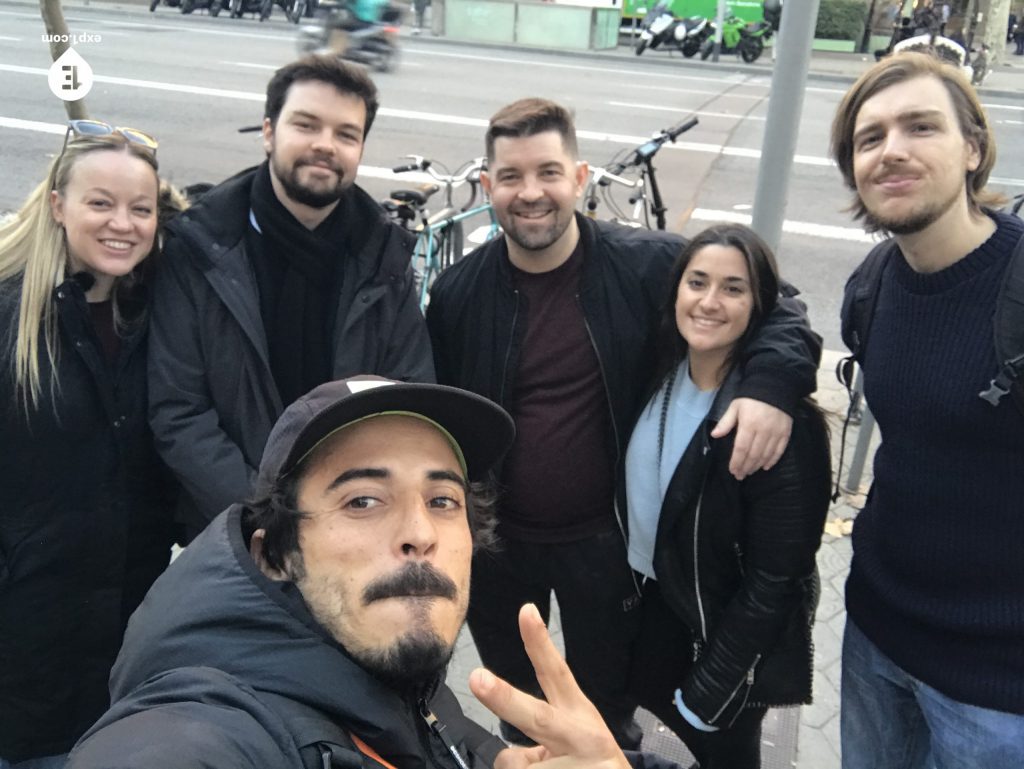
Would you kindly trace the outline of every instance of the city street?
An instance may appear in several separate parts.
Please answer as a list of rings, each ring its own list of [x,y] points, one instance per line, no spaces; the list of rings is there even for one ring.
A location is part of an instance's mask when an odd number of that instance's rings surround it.
[[[366,147],[360,182],[378,198],[397,186],[389,170],[408,154],[421,154],[453,167],[483,153],[482,135],[488,118],[498,107],[518,97],[540,94],[575,108],[583,158],[600,165],[659,130],[696,113],[701,124],[658,155],[657,166],[672,229],[693,233],[712,221],[751,214],[769,92],[770,68],[758,75],[735,67],[728,56],[717,67],[649,51],[643,58],[555,54],[530,50],[503,50],[407,36],[397,73],[375,75],[383,105]],[[262,159],[259,134],[237,134],[237,128],[260,123],[265,83],[274,69],[296,56],[297,27],[286,22],[279,8],[267,23],[183,14],[164,5],[151,15],[145,6],[68,5],[66,13],[71,33],[90,36],[75,48],[93,68],[96,82],[86,100],[90,116],[116,124],[138,127],[159,137],[162,172],[175,183],[216,182]],[[837,172],[826,159],[829,123],[846,84],[839,79],[811,76],[807,84],[780,259],[784,274],[804,292],[814,324],[830,349],[839,349],[838,304],[843,281],[868,248],[867,239],[842,210],[847,200]],[[65,118],[62,104],[49,92],[46,76],[50,58],[36,4],[7,3],[0,11],[0,164],[6,183],[0,193],[0,212],[16,208],[58,148]],[[999,139],[1000,155],[994,176],[1010,194],[1024,192],[1024,148],[1019,140],[1024,111],[1018,98],[984,98]]]
[[[638,59],[628,49],[592,54],[491,47],[409,35],[405,26],[401,61],[395,73],[373,74],[383,105],[366,143],[359,181],[376,198],[418,181],[417,175],[395,176],[390,169],[412,153],[430,158],[452,169],[484,153],[483,136],[489,118],[500,106],[523,96],[545,96],[575,109],[582,158],[601,167],[661,130],[696,115],[701,123],[659,153],[655,163],[671,230],[691,235],[716,220],[750,221],[761,151],[770,93],[772,66],[769,53],[753,66],[740,66],[732,55],[713,65],[651,50]],[[93,69],[95,84],[86,99],[89,116],[119,126],[136,127],[158,138],[161,174],[178,185],[220,181],[264,159],[260,134],[237,132],[261,123],[266,82],[274,70],[297,56],[298,27],[286,22],[279,6],[268,22],[190,14],[163,5],[151,14],[141,0],[124,5],[86,0],[63,0],[70,33],[79,37],[75,49]],[[779,260],[783,275],[802,290],[814,327],[826,339],[816,398],[829,417],[834,466],[843,440],[847,449],[842,495],[830,511],[817,561],[823,585],[814,632],[814,703],[807,707],[770,710],[762,736],[763,769],[833,769],[839,765],[839,700],[841,639],[846,618],[843,590],[852,550],[848,534],[872,478],[870,458],[881,436],[865,427],[859,460],[868,459],[865,474],[849,469],[863,430],[855,423],[846,434],[841,425],[849,400],[832,373],[842,350],[838,319],[843,283],[874,242],[843,211],[851,199],[827,156],[829,126],[843,92],[869,63],[864,56],[815,52],[807,81]],[[65,106],[51,93],[46,80],[51,61],[36,0],[0,0],[0,177],[0,217],[18,207],[59,149],[66,129]],[[1011,196],[1024,191],[1024,59],[1010,56],[980,91],[1000,148],[990,186]],[[467,678],[479,661],[469,633],[464,631],[449,670],[449,682],[471,717],[495,730],[498,721],[468,693]],[[644,746],[689,765],[680,743],[646,713]],[[628,210],[627,194],[620,189],[616,199]],[[551,630],[560,642],[557,612]]]

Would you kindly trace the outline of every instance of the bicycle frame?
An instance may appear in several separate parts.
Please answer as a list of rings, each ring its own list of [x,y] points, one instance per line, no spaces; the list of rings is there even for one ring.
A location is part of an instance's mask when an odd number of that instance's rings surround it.
[[[412,257],[412,261],[420,282],[418,287],[420,308],[424,310],[429,300],[429,289],[439,273],[459,260],[463,254],[463,239],[462,222],[474,217],[486,214],[489,218],[485,241],[493,238],[501,230],[490,202],[475,204],[480,191],[479,172],[484,167],[484,158],[478,158],[463,165],[454,174],[440,173],[434,168],[435,162],[412,154],[413,162],[392,169],[397,173],[412,171],[425,172],[444,188],[444,207],[433,215],[427,211],[424,198],[418,198],[415,209],[421,218],[416,230],[417,236]],[[465,183],[470,185],[471,196],[460,208],[454,204],[454,189]],[[438,191],[436,186],[426,196]]]
[[[429,290],[436,276],[460,258],[462,254],[454,254],[450,251],[456,246],[450,241],[456,227],[461,227],[461,223],[473,217],[486,214],[490,221],[486,240],[490,240],[501,231],[492,205],[488,202],[473,208],[461,211],[452,207],[444,209],[432,215],[424,222],[417,238],[413,253],[414,268],[423,265],[420,273],[419,302],[421,310],[425,311],[429,298]],[[462,238],[457,241],[460,248]]]

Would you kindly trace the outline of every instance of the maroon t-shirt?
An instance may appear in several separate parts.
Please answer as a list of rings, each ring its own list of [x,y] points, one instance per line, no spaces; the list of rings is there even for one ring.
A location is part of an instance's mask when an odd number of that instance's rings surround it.
[[[582,242],[565,263],[551,272],[533,274],[511,267],[521,303],[520,322],[525,322],[518,363],[507,406],[516,420],[517,438],[504,464],[500,533],[513,539],[546,543],[571,541],[613,529],[614,452],[609,405],[596,353],[588,332],[578,296],[583,259]]]

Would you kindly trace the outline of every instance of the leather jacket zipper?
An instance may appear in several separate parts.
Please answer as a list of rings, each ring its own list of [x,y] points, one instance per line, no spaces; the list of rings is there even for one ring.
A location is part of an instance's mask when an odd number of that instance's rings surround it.
[[[467,762],[462,756],[457,747],[447,733],[447,726],[436,717],[429,708],[426,700],[420,699],[419,704],[419,711],[430,732],[434,734],[442,743],[448,753],[452,758],[459,769],[469,769]]]
[[[712,718],[710,723],[714,723],[728,707],[741,689],[746,685],[746,695],[743,702],[737,712],[741,711],[749,698],[750,691],[754,683],[755,669],[762,656],[761,654],[757,654],[753,663],[745,675],[735,687],[721,707]]]
[[[693,544],[693,561],[694,583],[698,613],[700,622],[700,631],[701,635],[699,640],[703,642],[707,642],[707,628],[700,586],[700,582],[698,552],[698,538],[701,509],[703,494],[703,489],[697,499],[694,521]]]

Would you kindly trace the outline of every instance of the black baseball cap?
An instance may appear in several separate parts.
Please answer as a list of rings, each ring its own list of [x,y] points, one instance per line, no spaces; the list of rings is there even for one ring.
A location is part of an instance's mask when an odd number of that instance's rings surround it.
[[[471,392],[443,385],[401,382],[371,375],[360,375],[323,384],[301,397],[287,408],[273,427],[263,454],[257,483],[261,490],[269,489],[281,478],[294,471],[320,443],[337,431],[351,424],[371,417],[393,414],[416,416],[433,424],[449,439],[468,480],[481,480],[489,469],[497,463],[511,446],[515,433],[514,422],[506,411],[486,398]]]

